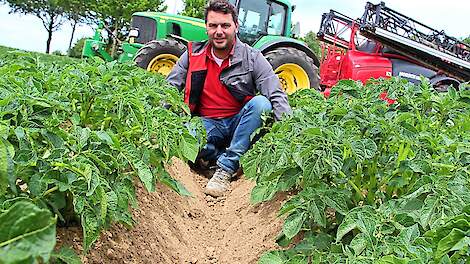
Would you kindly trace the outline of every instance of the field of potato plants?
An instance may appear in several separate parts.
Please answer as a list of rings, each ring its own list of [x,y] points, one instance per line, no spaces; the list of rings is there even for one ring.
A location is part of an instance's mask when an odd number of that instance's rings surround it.
[[[173,156],[185,160],[195,160],[202,139],[198,140],[189,133],[189,129],[198,130],[203,127],[198,119],[191,120],[177,90],[166,85],[163,79],[129,65],[123,65],[98,61],[89,63],[58,57],[33,55],[24,52],[2,49],[0,60],[0,204],[0,263],[37,263],[37,258],[46,262],[52,257],[70,263],[72,252],[67,249],[52,253],[56,242],[56,226],[66,226],[80,223],[83,228],[85,252],[95,242],[101,231],[115,221],[132,227],[133,222],[128,206],[135,206],[135,192],[133,178],[138,177],[148,191],[154,190],[156,179],[183,195],[189,194],[185,188],[166,173],[164,166]],[[163,104],[172,106],[164,108]]]
[[[342,81],[333,90],[328,100],[314,90],[301,90],[289,98],[294,111],[293,116],[260,129],[264,135],[242,159],[245,177],[256,182],[250,198],[254,204],[270,200],[279,192],[286,192],[289,197],[278,214],[286,218],[277,244],[290,249],[266,252],[258,262],[263,264],[326,263],[468,263],[470,256],[470,86],[465,84],[446,93],[435,93],[426,82],[419,86],[413,86],[399,79],[372,82],[366,86],[352,81]],[[95,243],[101,232],[113,223],[134,224],[130,210],[136,206],[135,179],[139,179],[148,191],[154,191],[157,180],[182,195],[191,194],[164,170],[174,156],[184,161],[194,160],[205,139],[192,136],[204,134],[200,118],[191,118],[179,92],[166,84],[163,79],[127,64],[105,63],[99,60],[87,62],[0,48],[0,263],[40,263],[54,261],[79,264],[80,258],[69,248],[55,249],[57,226],[82,225],[85,253]],[[390,105],[378,97],[384,89],[396,102]]]
[[[269,252],[263,255],[259,263],[446,263],[470,263],[470,253],[470,87],[462,85],[458,91],[450,89],[448,93],[436,93],[426,82],[419,86],[414,86],[398,79],[370,83],[365,87],[353,81],[342,81],[333,90],[332,95],[327,101],[314,91],[304,90],[291,97],[290,102],[294,109],[294,116],[284,122],[275,123],[270,130],[243,158],[242,163],[246,177],[257,181],[251,197],[254,204],[271,199],[277,192],[288,191],[293,194],[278,213],[286,217],[282,231],[276,241],[285,247],[300,233],[301,241],[289,250]],[[388,96],[397,100],[395,104],[389,105],[378,97],[383,90],[388,90]]]

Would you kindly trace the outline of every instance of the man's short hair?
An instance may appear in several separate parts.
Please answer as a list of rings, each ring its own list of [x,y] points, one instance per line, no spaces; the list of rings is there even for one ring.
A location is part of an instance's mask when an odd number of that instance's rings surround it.
[[[205,17],[205,21],[207,24],[207,20],[208,12],[211,11],[217,12],[225,14],[231,14],[234,22],[236,23],[234,24],[238,24],[238,17],[237,12],[235,8],[231,3],[226,0],[210,0],[206,8],[205,9],[205,14],[204,12]]]

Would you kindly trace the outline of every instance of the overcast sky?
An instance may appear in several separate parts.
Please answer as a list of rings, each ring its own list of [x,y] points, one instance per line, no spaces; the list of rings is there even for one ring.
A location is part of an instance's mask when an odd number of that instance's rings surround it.
[[[448,34],[455,37],[462,38],[470,36],[469,18],[470,16],[470,1],[466,0],[389,0],[385,1],[387,6],[399,12],[438,30],[444,30]],[[29,15],[8,14],[10,8],[5,5],[0,5],[0,45],[18,48],[33,51],[45,52],[47,33],[39,19],[33,16]],[[297,7],[294,13],[293,22],[299,21],[302,35],[311,31],[318,32],[322,12],[328,12],[331,8],[353,18],[359,17],[363,12],[366,0],[291,0]],[[71,32],[71,26],[66,22],[59,31],[54,32],[51,47],[52,51],[59,50],[63,52],[67,50]],[[183,8],[182,0],[166,0],[169,13],[175,13]],[[87,26],[81,26],[77,30],[74,41],[82,37],[91,37],[93,34],[93,29]],[[371,1],[375,4],[379,1]]]

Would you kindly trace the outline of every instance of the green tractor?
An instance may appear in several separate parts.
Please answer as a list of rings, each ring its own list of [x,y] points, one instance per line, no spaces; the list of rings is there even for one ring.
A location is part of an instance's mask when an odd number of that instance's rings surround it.
[[[238,35],[241,40],[260,50],[267,59],[280,79],[283,89],[290,94],[302,88],[319,88],[318,72],[319,60],[312,51],[305,43],[294,38],[299,35],[298,23],[293,26],[291,22],[292,13],[295,8],[288,0],[269,0],[265,1],[253,0],[229,0],[238,10],[239,33]],[[133,14],[128,42],[122,42],[121,47],[122,52],[119,58],[120,62],[132,60],[140,67],[152,72],[157,72],[166,76],[186,49],[187,41],[199,41],[207,39],[204,20],[184,16],[155,12],[138,12]],[[106,53],[99,28],[93,39],[86,40],[83,52],[84,57],[100,56],[106,60],[112,60],[111,56]]]

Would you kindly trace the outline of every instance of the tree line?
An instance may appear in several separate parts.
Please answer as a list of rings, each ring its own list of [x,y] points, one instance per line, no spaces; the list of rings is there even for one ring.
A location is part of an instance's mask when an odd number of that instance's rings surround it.
[[[97,25],[100,21],[104,22],[108,31],[114,37],[108,40],[116,46],[117,39],[122,39],[126,34],[129,29],[132,13],[140,11],[155,11],[162,12],[166,11],[167,7],[163,0],[0,0],[0,3],[7,4],[10,8],[10,13],[14,13],[34,15],[40,19],[47,32],[48,36],[46,44],[46,53],[50,53],[50,49],[53,33],[59,29],[65,23],[70,23],[72,27],[72,31],[69,43],[69,50],[71,49],[72,43],[77,25],[81,24],[90,26]]]

